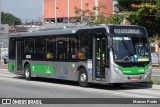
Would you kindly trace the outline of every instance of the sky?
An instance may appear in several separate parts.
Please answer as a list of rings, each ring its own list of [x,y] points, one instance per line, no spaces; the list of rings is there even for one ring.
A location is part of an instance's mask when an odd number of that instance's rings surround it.
[[[42,17],[42,1],[44,0],[1,0],[1,11],[7,12],[12,14],[19,18],[23,21],[27,19],[40,19],[38,18]]]

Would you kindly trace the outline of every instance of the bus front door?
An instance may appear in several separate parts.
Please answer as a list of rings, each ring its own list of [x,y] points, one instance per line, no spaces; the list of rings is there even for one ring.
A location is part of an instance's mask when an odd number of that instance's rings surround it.
[[[106,37],[100,37],[102,38],[97,37],[96,39],[95,37],[95,43],[94,41],[95,44],[94,49],[95,49],[94,53],[95,52],[94,54],[95,58],[94,56],[95,67],[95,71],[94,69],[95,73],[94,71],[95,79],[96,80],[101,80],[105,78],[105,62],[106,54],[104,53],[106,53],[105,38]]]
[[[17,40],[16,45],[16,72],[17,74],[21,74],[22,72],[22,53],[23,55],[22,51],[22,47],[23,49],[22,44],[22,40]]]

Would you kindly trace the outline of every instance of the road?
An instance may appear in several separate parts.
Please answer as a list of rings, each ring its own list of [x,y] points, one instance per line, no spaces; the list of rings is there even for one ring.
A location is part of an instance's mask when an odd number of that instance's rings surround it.
[[[126,84],[121,87],[117,88],[110,85],[101,85],[91,84],[91,86],[87,88],[78,87],[80,86],[75,82],[58,80],[54,79],[34,78],[34,79],[30,81],[26,81],[23,77],[24,76],[19,76],[8,72],[7,69],[0,69],[0,97],[3,98],[160,98],[160,93],[159,95],[160,90],[160,86],[140,84]],[[147,105],[146,105],[142,105],[145,107],[151,107]],[[160,105],[154,105],[154,107],[158,107]],[[114,106],[110,105],[112,107],[116,107],[118,106]],[[135,105],[132,106],[135,107]]]
[[[160,68],[155,68],[157,69],[153,69],[152,74],[153,77],[160,77]]]
[[[2,70],[1,68],[0,73],[0,96],[3,97],[13,97],[17,98],[21,97],[30,98],[34,97],[37,98],[82,98],[121,98],[131,97],[136,98],[160,98],[160,94],[156,94],[160,92],[160,86],[155,86],[136,84],[126,84],[122,86],[124,87],[117,88],[110,85],[102,85],[90,84],[92,85],[88,88],[84,88],[80,87],[79,86],[76,82],[67,81],[52,79],[34,78],[34,79],[30,81],[26,81],[23,77],[24,76],[20,76],[7,72],[7,70]]]

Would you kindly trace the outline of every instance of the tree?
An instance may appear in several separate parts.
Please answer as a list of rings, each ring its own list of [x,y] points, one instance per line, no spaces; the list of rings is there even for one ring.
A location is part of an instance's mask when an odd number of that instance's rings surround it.
[[[125,17],[126,19],[127,15],[128,14],[120,14],[122,15],[116,14],[114,14],[108,17],[104,17],[100,15],[99,14],[98,18],[95,23],[98,24],[121,24],[123,21]]]
[[[120,24],[127,15],[125,14],[120,14],[122,15],[115,14],[108,17],[105,17],[105,13],[101,12],[100,11],[97,17],[95,12],[98,10],[98,12],[101,8],[102,9],[106,10],[108,8],[105,6],[98,6],[100,7],[93,6],[93,9],[91,10],[88,9],[89,4],[87,3],[86,5],[87,9],[83,10],[79,8],[75,7],[74,10],[75,8],[76,19],[79,20],[79,18],[81,23],[86,23],[88,25],[103,24]]]
[[[147,30],[150,38],[151,37],[152,37],[160,34],[159,30],[160,24],[160,17],[156,15],[159,13],[157,12],[159,11],[157,11],[160,6],[160,1],[158,0],[134,0],[136,1],[130,0],[119,0],[118,3],[121,10],[121,11],[130,13],[129,16],[130,21],[131,19],[131,24],[136,25],[144,26]],[[136,7],[131,7],[134,6]]]
[[[1,22],[2,24],[15,25],[21,25],[22,23],[20,19],[21,18],[18,18],[13,15],[9,13],[1,12]]]
[[[147,30],[150,37],[155,36],[160,34],[158,26],[160,25],[160,17],[157,17],[157,8],[159,8],[159,6],[160,2],[158,1],[153,4],[157,6],[155,7],[146,7],[146,5],[145,7],[146,3],[141,3],[141,5],[144,5],[144,7],[142,7],[138,9],[136,10],[138,11],[133,11],[131,12],[129,17],[131,21],[132,24],[137,25],[144,26]],[[154,5],[151,3],[147,3],[147,5]]]
[[[76,7],[75,8],[74,7],[76,16],[77,22],[79,19],[80,23],[85,23],[89,25],[92,23],[94,23],[94,22],[96,18],[95,11],[97,8],[94,6],[92,10],[89,10],[88,8],[89,4],[87,2],[85,5],[87,9],[84,10]]]

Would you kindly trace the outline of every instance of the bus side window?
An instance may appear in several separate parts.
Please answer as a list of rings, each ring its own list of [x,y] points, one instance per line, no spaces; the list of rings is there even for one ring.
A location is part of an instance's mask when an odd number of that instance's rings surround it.
[[[49,49],[46,56],[47,59],[53,59],[53,54]]]
[[[66,55],[67,57],[67,41],[66,37],[57,37],[57,46],[58,44],[57,49],[58,53],[57,54],[59,60],[67,59]]]
[[[79,51],[78,49],[76,53],[75,51],[76,58],[81,60],[85,60],[86,59],[85,54],[82,50],[83,49],[79,49]]]
[[[69,60],[73,59],[77,59],[76,54],[77,49],[78,51],[78,38],[74,35],[72,36],[68,36],[68,42],[67,51],[68,55],[67,53],[68,57]]]
[[[15,55],[16,49],[16,40],[13,38],[10,39],[9,54],[9,59],[15,59],[16,55],[15,57],[16,53]]]
[[[24,59],[28,59],[27,56],[25,55],[31,55],[31,57],[29,59],[32,58],[33,59],[34,45],[34,38],[25,38],[24,41]]]
[[[52,60],[56,59],[56,41],[55,37],[47,37],[47,47],[46,52],[47,50],[46,56],[47,61],[48,60]]]
[[[84,35],[80,37],[80,48],[84,54],[83,60],[86,59],[84,60],[91,59],[92,59],[92,36],[86,35]]]
[[[45,55],[46,53],[45,51],[46,47],[45,49],[46,45],[46,38],[44,37],[37,37],[39,38],[35,38],[35,56],[36,60],[45,60]]]

